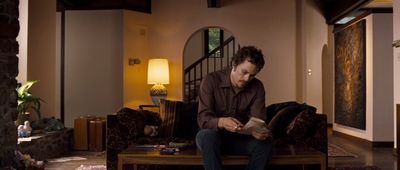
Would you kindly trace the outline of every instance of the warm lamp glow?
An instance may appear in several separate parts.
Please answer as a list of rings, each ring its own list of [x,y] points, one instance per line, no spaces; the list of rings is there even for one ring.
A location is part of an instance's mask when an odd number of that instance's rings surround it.
[[[148,76],[147,83],[150,84],[169,84],[169,71],[168,60],[166,59],[151,59],[149,60],[148,69]]]
[[[167,95],[167,90],[165,86],[162,85],[165,84],[169,84],[169,71],[168,60],[166,59],[151,59],[149,60],[148,69],[148,76],[147,83],[150,84],[154,84],[154,85],[150,90],[150,95],[154,104],[159,106],[159,101],[160,99],[164,99]]]

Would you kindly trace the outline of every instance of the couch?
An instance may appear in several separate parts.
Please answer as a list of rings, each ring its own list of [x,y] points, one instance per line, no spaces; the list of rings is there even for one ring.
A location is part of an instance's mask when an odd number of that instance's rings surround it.
[[[166,144],[171,141],[182,140],[190,140],[194,141],[195,136],[198,130],[197,121],[197,102],[185,103],[180,101],[160,100],[160,110],[159,114],[154,112],[145,110],[124,108],[113,114],[107,115],[107,168],[112,170],[117,169],[117,156],[119,152],[134,144]],[[267,118],[266,122],[270,129],[274,138],[275,150],[279,150],[280,146],[287,146],[287,144],[298,144],[302,147],[311,147],[323,153],[327,154],[327,119],[326,115],[316,113],[316,108],[305,103],[301,104],[293,101],[288,102],[277,103],[267,106]],[[145,124],[157,126],[160,128],[157,136],[145,136],[143,133],[143,128]],[[293,167],[277,168],[278,169],[295,169],[298,167],[294,166]],[[159,166],[151,169],[165,169]],[[142,169],[150,169],[145,166],[141,166]]]

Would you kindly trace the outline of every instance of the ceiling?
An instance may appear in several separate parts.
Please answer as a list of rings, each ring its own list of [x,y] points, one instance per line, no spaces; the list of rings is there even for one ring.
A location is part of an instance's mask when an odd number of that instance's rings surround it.
[[[57,0],[57,10],[59,11],[70,10],[81,10],[102,9],[125,9],[142,12],[149,13],[151,13],[151,0]],[[222,3],[222,0],[206,0],[207,2],[207,7],[210,8],[220,8]]]
[[[331,25],[335,24],[339,21],[346,17],[350,17],[357,18],[363,16],[370,13],[381,12],[387,13],[392,12],[393,0],[315,0],[313,1],[322,4],[322,8],[327,24]]]
[[[341,25],[349,23],[356,21],[360,18],[362,18],[371,13],[392,13],[393,4],[393,0],[368,0],[361,4],[357,7],[350,10],[346,13],[339,17],[334,21],[331,21],[331,24],[337,24]]]
[[[372,2],[366,4],[363,8],[392,8],[393,6],[393,0],[375,0],[371,1]]]
[[[345,17],[350,16],[354,16],[356,17],[368,10],[374,9],[372,10],[392,9],[393,5],[393,0],[308,0],[315,4],[322,12],[324,14],[327,24],[334,24],[338,21]],[[126,9],[141,12],[147,13],[151,13],[151,0],[57,0],[57,11],[72,10],[84,10],[107,9]],[[229,1],[227,0],[206,0],[209,7],[223,8],[224,1]]]
[[[86,10],[107,9],[126,9],[134,11],[142,12],[147,13],[151,13],[151,0],[57,0],[57,11],[72,10]]]

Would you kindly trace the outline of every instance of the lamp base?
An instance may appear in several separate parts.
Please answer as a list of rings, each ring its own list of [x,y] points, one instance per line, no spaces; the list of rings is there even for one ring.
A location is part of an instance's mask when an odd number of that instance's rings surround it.
[[[155,84],[150,90],[150,95],[153,103],[158,106],[160,105],[160,99],[165,99],[167,95],[167,91],[166,87],[161,84]]]

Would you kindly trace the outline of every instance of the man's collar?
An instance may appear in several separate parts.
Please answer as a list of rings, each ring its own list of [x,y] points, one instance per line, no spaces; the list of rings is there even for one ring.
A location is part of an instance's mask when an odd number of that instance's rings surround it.
[[[220,87],[231,87],[231,82],[230,78],[231,70],[233,68],[228,67],[230,68],[227,68],[223,70],[222,71],[222,75]]]

